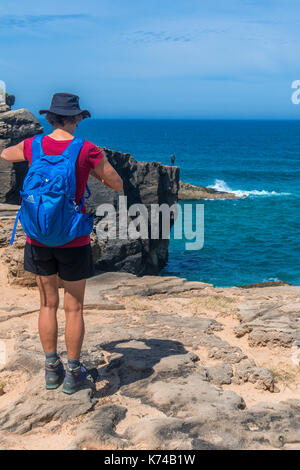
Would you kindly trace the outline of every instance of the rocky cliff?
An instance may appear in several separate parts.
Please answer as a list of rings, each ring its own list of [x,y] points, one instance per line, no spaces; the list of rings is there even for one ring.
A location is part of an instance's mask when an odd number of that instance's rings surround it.
[[[6,104],[0,106],[0,153],[8,146],[16,144],[27,138],[31,137],[42,132],[43,129],[40,124],[32,114],[26,109],[11,110],[11,106],[14,104],[15,100],[13,95],[6,95]],[[18,203],[19,199],[19,190],[22,184],[24,176],[27,171],[27,163],[10,164],[0,159],[0,202]]]
[[[132,156],[103,148],[109,161],[121,176],[124,183],[124,189],[121,195],[127,196],[127,207],[137,203],[145,205],[148,211],[149,219],[148,223],[150,227],[150,204],[166,204],[170,206],[177,202],[179,183],[179,168],[164,166],[156,162],[137,162]],[[116,240],[99,241],[94,233],[92,237],[92,242],[94,257],[98,271],[109,271],[113,270],[130,272],[137,274],[156,274],[164,267],[167,261],[169,240],[159,239],[150,239]],[[87,201],[88,210],[94,212],[101,203],[112,203],[117,209],[120,192],[110,190],[90,176],[89,184],[93,196]]]
[[[128,207],[133,203],[144,203],[149,211],[150,204],[166,204],[171,205],[177,202],[179,183],[179,168],[164,166],[156,162],[137,162],[131,155],[109,150],[103,148],[109,161],[123,178],[124,188],[122,195],[126,196]],[[97,271],[125,271],[140,275],[145,273],[150,274],[158,273],[166,264],[168,257],[168,248],[169,240],[134,239],[98,241],[95,229],[92,238],[92,244]],[[7,146],[21,141],[26,138],[42,132],[42,127],[32,114],[24,109],[13,111],[6,108],[5,112],[0,113],[0,151]],[[10,164],[0,161],[0,203],[6,203],[17,204],[19,200],[19,192],[28,168],[27,163]],[[104,203],[112,203],[118,210],[118,198],[120,193],[107,188],[97,180],[90,176],[89,185],[93,195],[87,202],[88,210],[95,213],[98,206]],[[100,218],[95,218],[97,223]]]

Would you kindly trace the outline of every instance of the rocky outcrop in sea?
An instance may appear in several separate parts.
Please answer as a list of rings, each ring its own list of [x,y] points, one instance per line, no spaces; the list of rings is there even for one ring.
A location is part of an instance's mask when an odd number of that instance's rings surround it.
[[[179,183],[179,187],[178,200],[191,200],[214,199],[239,199],[245,196],[238,196],[233,193],[222,191],[218,191],[212,188],[201,186],[194,185],[180,181]]]

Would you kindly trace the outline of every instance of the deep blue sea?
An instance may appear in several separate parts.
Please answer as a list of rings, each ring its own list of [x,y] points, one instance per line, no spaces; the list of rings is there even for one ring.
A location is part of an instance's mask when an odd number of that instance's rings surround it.
[[[170,155],[175,153],[176,163],[180,168],[180,177],[182,181],[246,195],[245,199],[204,201],[205,215],[204,248],[198,251],[185,251],[185,240],[173,240],[171,235],[168,264],[162,273],[166,275],[178,275],[189,279],[212,283],[216,286],[232,286],[279,279],[300,286],[300,121],[234,121],[192,120],[99,120],[84,120],[76,133],[99,145],[131,154],[139,161],[158,161],[164,164],[170,164]]]

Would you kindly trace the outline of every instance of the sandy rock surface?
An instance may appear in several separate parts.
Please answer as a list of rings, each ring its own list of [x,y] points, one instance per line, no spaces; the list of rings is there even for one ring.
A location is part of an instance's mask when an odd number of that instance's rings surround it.
[[[37,321],[39,302],[37,288],[12,285],[7,284],[7,264],[2,262],[0,272],[0,361],[0,378],[2,393],[0,397],[0,447],[10,449],[247,449],[300,448],[300,422],[299,373],[297,340],[299,332],[300,288],[287,286],[246,289],[216,289],[207,284],[171,277],[148,276],[140,277],[124,273],[108,273],[100,275],[88,281],[85,304],[86,335],[83,350],[83,360],[88,367],[97,367],[99,375],[97,382],[87,381],[85,389],[70,397],[62,394],[61,389],[47,392],[44,387],[44,359],[37,332]],[[63,295],[62,290],[59,313],[59,350],[65,361]]]

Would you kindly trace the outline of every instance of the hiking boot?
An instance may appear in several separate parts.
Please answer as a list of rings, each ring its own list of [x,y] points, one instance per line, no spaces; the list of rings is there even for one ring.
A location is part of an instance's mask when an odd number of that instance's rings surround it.
[[[50,364],[46,362],[45,369],[46,389],[51,390],[58,388],[62,383],[64,379],[65,375],[64,367],[59,357],[54,363],[50,363]]]
[[[63,386],[62,391],[67,394],[71,394],[75,393],[81,389],[85,383],[87,376],[87,370],[81,363],[79,366],[73,369],[67,367]]]

